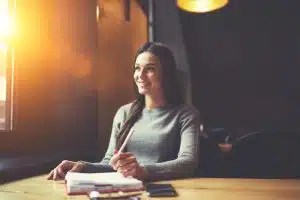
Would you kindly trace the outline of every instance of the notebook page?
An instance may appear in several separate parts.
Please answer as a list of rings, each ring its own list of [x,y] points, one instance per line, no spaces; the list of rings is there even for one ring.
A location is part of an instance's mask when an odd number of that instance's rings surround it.
[[[109,185],[138,185],[142,183],[142,181],[136,179],[131,177],[125,177],[120,173],[116,172],[100,173],[86,173],[68,172],[65,178],[68,184],[83,184],[81,185],[87,184],[104,185],[108,184]]]

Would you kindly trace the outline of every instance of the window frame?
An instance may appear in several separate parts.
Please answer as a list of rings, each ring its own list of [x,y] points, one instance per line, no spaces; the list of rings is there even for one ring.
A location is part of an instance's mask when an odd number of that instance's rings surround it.
[[[13,116],[13,111],[14,83],[14,62],[15,64],[14,55],[14,50],[12,42],[8,39],[7,41],[0,41],[0,43],[2,43],[7,46],[6,47],[5,69],[6,91],[6,97],[4,105],[4,111],[5,115],[4,120],[4,129],[0,129],[0,133],[3,132],[11,132],[13,129],[13,121],[14,123]],[[11,16],[15,16],[16,6],[16,0],[7,0],[8,4],[8,12]]]
[[[8,46],[6,52],[5,64],[5,68],[6,94],[6,98],[4,102],[4,123],[4,129],[0,129],[0,132],[8,132],[13,130],[13,106],[14,82],[14,60],[13,53],[14,55],[13,48]]]
[[[14,123],[13,116],[13,107],[14,87],[14,50],[12,46],[10,45],[8,45],[7,50],[6,68],[5,72],[6,78],[6,93],[5,108],[5,112],[4,131],[12,131],[13,129],[13,121]]]

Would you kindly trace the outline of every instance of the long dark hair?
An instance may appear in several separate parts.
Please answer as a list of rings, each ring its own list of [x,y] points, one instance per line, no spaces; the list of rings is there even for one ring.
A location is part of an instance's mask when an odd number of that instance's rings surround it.
[[[137,51],[135,57],[134,62],[135,64],[136,59],[140,54],[145,52],[149,52],[158,57],[160,61],[161,67],[161,81],[162,87],[166,101],[168,105],[179,105],[184,102],[181,89],[180,89],[177,74],[177,68],[175,59],[171,50],[165,45],[161,43],[153,42],[147,42],[140,47]],[[127,119],[121,128],[119,136],[118,134],[116,149],[119,149],[124,141],[129,132],[131,128],[134,124],[139,118],[145,105],[145,96],[139,93],[136,85],[134,81],[134,88],[136,96],[136,100],[132,104]]]

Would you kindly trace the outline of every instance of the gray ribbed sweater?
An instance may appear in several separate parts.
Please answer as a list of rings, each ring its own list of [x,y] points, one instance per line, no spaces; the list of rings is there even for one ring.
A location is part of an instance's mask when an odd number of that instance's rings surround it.
[[[139,164],[148,170],[148,179],[151,180],[169,179],[193,176],[198,163],[198,139],[200,123],[197,110],[191,106],[183,105],[179,106],[167,106],[163,108],[157,108],[149,110],[145,108],[143,109],[141,117],[133,126],[134,132],[127,146],[127,151],[134,154]],[[109,165],[109,161],[113,155],[116,143],[116,138],[120,130],[128,115],[131,104],[127,104],[119,108],[114,118],[111,137],[107,151],[103,160],[99,163],[87,163],[87,167],[85,172],[102,172],[113,171]]]

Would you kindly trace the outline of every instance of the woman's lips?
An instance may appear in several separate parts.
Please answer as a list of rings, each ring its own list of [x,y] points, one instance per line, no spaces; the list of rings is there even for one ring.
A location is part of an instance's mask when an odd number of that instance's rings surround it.
[[[142,87],[148,86],[149,84],[150,83],[142,82],[138,82],[138,85]]]

